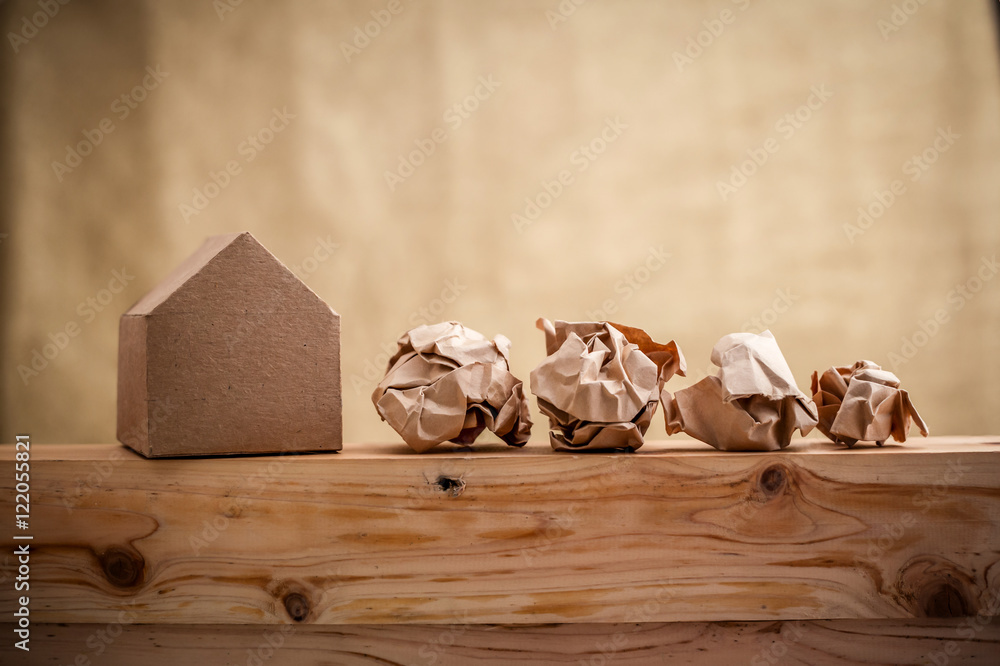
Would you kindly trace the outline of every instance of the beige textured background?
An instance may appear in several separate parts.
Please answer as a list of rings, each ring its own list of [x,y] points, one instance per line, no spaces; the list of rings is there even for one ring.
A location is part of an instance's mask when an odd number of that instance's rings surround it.
[[[935,433],[1000,433],[1000,279],[987,280],[970,300],[949,292],[970,280],[1000,245],[1000,78],[994,10],[987,2],[927,2],[884,39],[878,21],[890,21],[894,2],[587,2],[553,28],[545,12],[558,10],[559,2],[400,0],[400,12],[348,62],[342,46],[388,2],[243,2],[219,16],[220,2],[69,2],[15,53],[9,39],[39,7],[29,0],[4,3],[2,145],[2,385],[0,441],[27,430],[38,441],[113,440],[118,316],[210,234],[247,228],[343,315],[345,438],[356,441],[395,438],[368,402],[390,344],[417,320],[457,319],[490,336],[501,331],[513,340],[514,372],[525,378],[544,352],[535,317],[586,319],[611,300],[610,317],[680,343],[696,378],[709,370],[708,352],[719,337],[765,316],[805,390],[811,371],[867,357],[887,366],[907,337],[923,343],[912,360],[894,367]],[[384,173],[438,127],[447,137],[412,175],[390,192]],[[843,227],[897,178],[907,189],[865,233],[850,242]],[[520,234],[510,218],[565,168],[574,181]],[[779,149],[725,202],[716,184],[771,136]],[[106,117],[115,127],[60,183],[52,165]],[[38,375],[23,381],[17,369],[70,322],[81,330]],[[232,159],[241,169],[203,211],[185,221],[180,208]],[[932,146],[939,128],[960,135],[917,181],[904,171],[906,160]],[[583,172],[573,153],[616,117],[627,126]],[[251,162],[240,143],[267,125],[276,107],[295,116]],[[474,91],[481,76],[501,84],[457,128],[446,111]],[[674,57],[725,9],[734,19],[681,69]],[[148,65],[168,73],[125,118],[115,100],[141,82]],[[790,137],[779,122],[807,101],[814,85],[834,93]],[[135,278],[98,313],[86,308],[122,267]],[[925,339],[919,325],[943,308],[949,321]],[[656,271],[643,269],[650,252],[662,247],[670,256]],[[795,297],[784,312],[769,311],[780,289]],[[533,439],[544,442],[546,428],[539,421]],[[319,239],[338,245],[331,256],[327,256]],[[664,435],[658,414],[650,437]]]

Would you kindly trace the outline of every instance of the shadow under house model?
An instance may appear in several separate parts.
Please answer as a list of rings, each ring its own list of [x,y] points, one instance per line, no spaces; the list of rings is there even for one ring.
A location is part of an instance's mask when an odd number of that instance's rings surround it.
[[[212,237],[121,317],[119,333],[117,439],[147,457],[243,454],[294,451],[334,451],[342,449],[342,407],[340,361],[340,317],[248,232]]]

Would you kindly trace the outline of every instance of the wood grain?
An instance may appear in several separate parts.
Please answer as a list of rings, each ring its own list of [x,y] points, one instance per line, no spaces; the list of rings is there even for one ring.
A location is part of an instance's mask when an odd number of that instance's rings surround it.
[[[503,624],[777,620],[996,615],[1000,588],[1000,442],[997,438],[935,438],[913,445],[847,450],[817,441],[795,443],[788,451],[745,455],[656,443],[632,455],[566,455],[533,444],[511,454],[456,452],[434,455],[394,453],[396,446],[349,446],[340,454],[235,458],[147,460],[117,446],[34,446],[32,462],[32,614],[43,622],[113,622],[122,610],[133,610],[143,623],[446,624],[455,622]],[[0,447],[0,487],[9,490],[13,479],[11,446]],[[12,516],[11,492],[4,492],[1,510]],[[14,591],[3,585],[0,600],[10,605]]]
[[[247,666],[364,665],[466,666],[470,664],[503,664],[623,666],[670,663],[717,666],[721,664],[847,666],[861,664],[977,664],[993,666],[1000,661],[1000,622],[979,624],[954,620],[851,620],[764,622],[520,625],[370,625],[253,627],[236,625],[41,625],[36,627],[31,656],[31,664],[85,664],[107,666],[170,666],[193,664]],[[0,651],[5,663],[18,664],[17,657],[6,644]]]
[[[340,317],[247,232],[212,237],[121,317],[119,331],[118,406],[118,440],[149,457],[244,454],[290,451],[337,451],[342,445],[340,355]]]

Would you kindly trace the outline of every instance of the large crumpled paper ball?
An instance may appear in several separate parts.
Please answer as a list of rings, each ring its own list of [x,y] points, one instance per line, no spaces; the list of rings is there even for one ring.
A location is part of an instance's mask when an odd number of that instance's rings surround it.
[[[770,330],[759,335],[745,332],[727,335],[720,339],[713,348],[711,361],[720,368],[718,376],[711,376],[673,394],[663,390],[661,396],[668,435],[682,431],[720,450],[729,451],[774,451],[787,447],[796,428],[805,435],[817,424],[813,402],[798,389],[791,372]]]
[[[541,411],[550,418],[550,444],[558,451],[637,449],[643,445],[643,437],[655,412],[661,387],[674,373],[684,375],[685,362],[681,352],[674,342],[663,345],[653,342],[647,334],[639,329],[603,322],[569,322],[538,319],[537,326],[545,332],[547,356],[530,374],[531,386]]]
[[[387,374],[372,394],[372,400],[379,414],[415,452],[424,452],[441,443],[448,441],[467,445],[473,443],[484,429],[489,429],[511,446],[523,446],[530,437],[531,419],[522,381],[513,376],[509,369],[510,340],[499,334],[491,341],[481,334],[456,322],[443,322],[438,324],[421,326],[408,331],[398,341],[398,352],[389,360]]]
[[[881,446],[891,435],[896,441],[904,442],[913,419],[923,436],[929,435],[928,428],[909,399],[908,392],[900,388],[900,381],[894,374],[867,360],[861,360],[850,366],[831,367],[821,375],[815,371],[812,376],[812,392],[819,411],[818,429],[830,439],[851,447],[859,441],[872,441]]]

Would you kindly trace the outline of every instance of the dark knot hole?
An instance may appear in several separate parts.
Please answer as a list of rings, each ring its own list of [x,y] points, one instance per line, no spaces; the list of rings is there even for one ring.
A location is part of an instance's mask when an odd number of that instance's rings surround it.
[[[954,618],[972,615],[969,605],[961,591],[951,584],[943,583],[931,592],[927,597],[924,603],[924,611],[927,617],[936,618]]]
[[[786,470],[780,465],[772,465],[764,470],[760,475],[759,484],[759,488],[766,497],[772,497],[781,493],[788,483],[788,475]]]
[[[465,481],[460,478],[455,478],[442,475],[438,477],[436,484],[440,487],[440,489],[454,497],[456,497],[464,491],[465,485]]]
[[[296,622],[302,622],[309,616],[310,609],[308,600],[301,594],[297,592],[292,592],[285,596],[284,601],[285,608],[289,616]]]
[[[123,588],[130,588],[141,582],[145,563],[141,556],[117,547],[113,547],[101,554],[99,558],[102,569],[108,581],[115,586]]]

